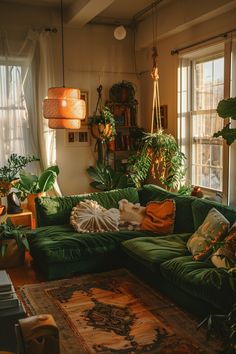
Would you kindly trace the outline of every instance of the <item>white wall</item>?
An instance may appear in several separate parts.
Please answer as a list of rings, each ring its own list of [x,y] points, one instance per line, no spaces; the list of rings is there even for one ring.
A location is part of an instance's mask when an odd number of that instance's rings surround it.
[[[114,83],[124,80],[130,81],[134,83],[137,89],[136,97],[139,101],[139,81],[135,73],[133,31],[127,30],[127,37],[122,41],[117,41],[113,36],[114,27],[108,26],[88,25],[79,30],[75,28],[64,27],[65,61],[65,83],[67,86],[76,87],[89,92],[89,114],[92,114],[95,109],[97,100],[97,93],[96,89],[101,83],[103,86],[103,95],[104,103],[108,98],[109,89]],[[89,184],[90,180],[85,169],[95,162],[96,156],[94,149],[95,142],[93,138],[89,147],[71,147],[66,144],[66,134],[65,130],[57,131],[57,163],[60,169],[60,173],[58,178],[62,193],[66,195],[87,192],[91,190]],[[58,17],[58,13],[47,8],[42,8],[35,6],[14,5],[5,3],[0,3],[0,22],[2,27],[9,30],[13,29],[12,34],[16,40],[24,38],[29,27],[36,29],[41,29],[47,27],[56,27],[60,29]],[[62,85],[61,52],[60,32],[53,35],[54,41],[55,61],[56,77],[58,86]]]
[[[122,41],[115,40],[113,36],[113,27],[107,26],[87,25],[81,30],[70,28],[65,28],[65,77],[66,85],[74,87],[78,87],[89,92],[89,114],[93,113],[96,107],[97,97],[97,93],[96,89],[101,83],[103,87],[103,99],[104,103],[109,97],[109,89],[113,84],[122,80],[127,80],[133,82],[137,88],[137,93],[136,97],[139,99],[138,90],[139,86],[139,82],[134,69],[134,55],[133,36],[131,31],[128,31],[126,39]],[[94,138],[89,147],[71,147],[65,144],[65,131],[57,131],[57,161],[63,173],[60,174],[59,179],[60,184],[63,194],[74,194],[90,191],[89,180],[86,168],[94,164],[96,156],[94,149]]]

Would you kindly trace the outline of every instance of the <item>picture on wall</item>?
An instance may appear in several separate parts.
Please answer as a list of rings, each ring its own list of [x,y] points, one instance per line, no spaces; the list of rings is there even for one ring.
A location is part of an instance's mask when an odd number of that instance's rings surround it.
[[[85,119],[81,120],[81,124],[83,125],[87,125],[88,123],[88,117],[89,113],[88,108],[89,107],[88,102],[88,91],[81,90],[81,99],[85,100],[86,108],[86,114]]]
[[[79,130],[66,130],[66,145],[72,147],[85,147],[90,145],[90,141],[89,130],[86,128],[82,128]]]

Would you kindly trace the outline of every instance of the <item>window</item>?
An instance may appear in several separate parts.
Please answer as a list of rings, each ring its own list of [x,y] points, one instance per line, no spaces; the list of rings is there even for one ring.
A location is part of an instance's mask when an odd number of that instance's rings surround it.
[[[216,110],[219,101],[224,98],[224,59],[223,44],[219,44],[206,49],[200,50],[184,55],[180,58],[180,64],[178,74],[178,129],[180,145],[187,158],[186,175],[188,183],[199,186],[209,191],[218,192],[223,192],[223,138],[213,138],[213,134],[222,128],[224,122],[222,118],[218,117]]]
[[[223,138],[213,138],[213,133],[223,128],[223,120],[219,118],[216,112],[217,105],[220,100],[224,98],[224,59],[222,55],[214,58],[209,58],[192,61],[192,100],[191,123],[191,143],[192,161],[191,165],[192,184],[222,192],[223,184]]]
[[[1,62],[0,67],[0,119],[1,123],[0,136],[0,165],[4,165],[7,159],[11,153],[16,153],[20,155],[27,155],[32,153],[32,149],[30,141],[30,137],[28,117],[28,111],[26,106],[25,95],[24,97],[22,66],[19,64],[5,65]]]

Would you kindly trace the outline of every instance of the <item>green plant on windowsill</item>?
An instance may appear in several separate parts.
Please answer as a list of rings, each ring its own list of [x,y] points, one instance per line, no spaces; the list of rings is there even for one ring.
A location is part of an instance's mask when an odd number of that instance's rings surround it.
[[[217,112],[220,117],[224,119],[230,118],[234,120],[236,120],[236,97],[232,98],[226,99],[220,101],[218,104],[217,108]],[[236,140],[236,128],[230,128],[230,123],[228,123],[223,129],[213,134],[214,137],[218,137],[222,136],[226,141],[227,144],[230,145]]]

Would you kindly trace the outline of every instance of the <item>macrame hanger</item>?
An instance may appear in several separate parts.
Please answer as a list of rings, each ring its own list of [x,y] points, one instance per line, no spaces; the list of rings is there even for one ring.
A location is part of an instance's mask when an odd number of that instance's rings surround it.
[[[100,84],[98,88],[97,87],[98,98],[96,106],[95,115],[96,115],[98,111],[99,109],[99,113],[101,113],[103,104],[102,101],[102,90],[103,88],[101,84]]]
[[[160,108],[159,86],[158,79],[159,81],[159,74],[157,64],[157,56],[158,58],[156,43],[157,33],[157,22],[156,5],[153,3],[152,13],[153,23],[152,22],[153,28],[153,45],[152,52],[153,66],[151,74],[151,76],[153,80],[153,102],[152,107],[151,128],[151,133],[155,132],[154,131],[154,126],[156,126],[156,130],[158,131],[162,131],[161,119]]]

